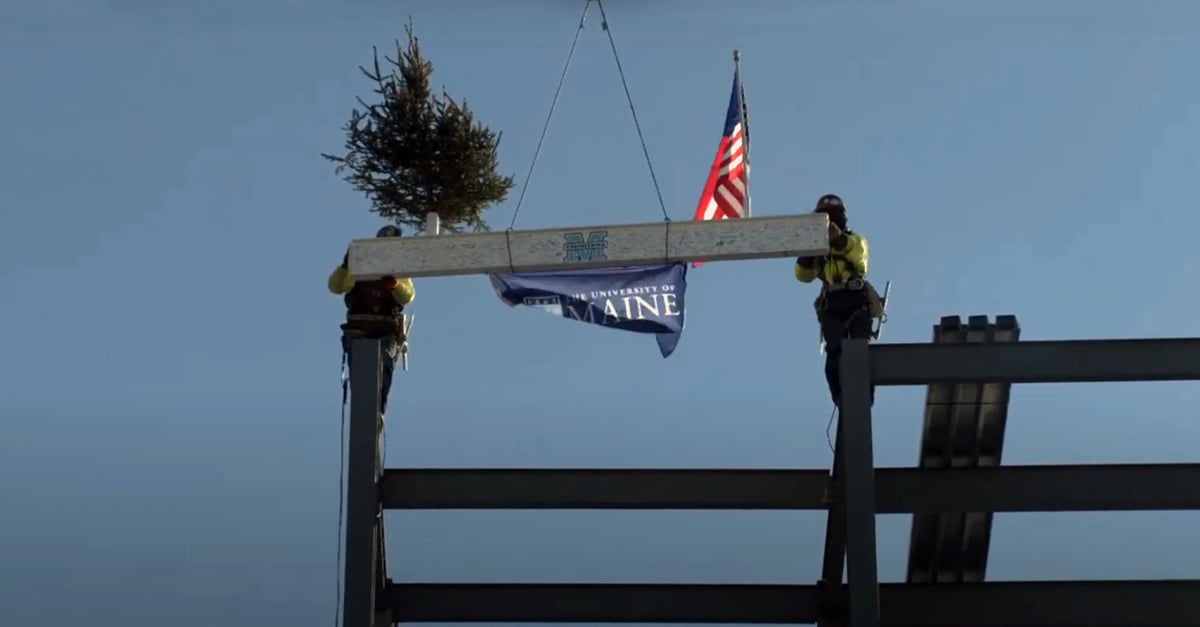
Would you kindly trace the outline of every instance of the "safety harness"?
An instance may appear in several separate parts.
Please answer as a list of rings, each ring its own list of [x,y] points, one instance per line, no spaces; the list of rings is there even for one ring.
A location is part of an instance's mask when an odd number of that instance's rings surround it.
[[[814,303],[814,308],[818,316],[825,310],[828,294],[845,291],[859,291],[866,290],[867,304],[866,308],[872,319],[880,319],[884,314],[884,302],[874,287],[863,275],[863,271],[848,257],[834,253],[831,251],[828,255],[816,259],[815,270],[822,283],[822,288]],[[825,270],[834,261],[840,261],[850,272],[850,276],[845,281],[829,282],[826,277]],[[854,235],[853,231],[848,229],[844,231],[847,236]],[[859,313],[855,312],[851,318]]]
[[[340,326],[346,336],[380,338],[390,336],[394,337],[398,343],[403,343],[407,334],[403,315],[404,307],[395,302],[390,289],[381,281],[359,281],[344,297],[347,312],[346,321]]]

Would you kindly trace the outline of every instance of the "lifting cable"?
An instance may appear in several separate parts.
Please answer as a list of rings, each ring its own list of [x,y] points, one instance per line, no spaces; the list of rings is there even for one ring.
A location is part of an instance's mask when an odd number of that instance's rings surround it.
[[[513,230],[544,141],[574,54],[580,34],[584,27],[591,4],[595,1],[601,13],[602,29],[606,32],[624,91],[632,115],[635,128],[642,148],[664,220],[669,223],[670,219],[653,166],[645,138],[640,125],[632,97],[602,0],[585,0],[585,5],[571,45],[539,139],[523,185],[507,233]]]
[[[664,221],[670,222],[670,218],[665,207],[660,187],[655,174],[644,136],[639,123],[634,105],[621,63],[617,49],[607,18],[602,0],[595,0],[601,12],[603,30],[607,33],[608,38],[632,115],[636,131],[638,135],[660,206]]]
[[[585,5],[573,39],[556,89],[531,162],[516,205],[508,231],[513,229],[524,199],[536,164],[538,159],[563,86],[580,36],[583,30],[592,0],[585,0]]]

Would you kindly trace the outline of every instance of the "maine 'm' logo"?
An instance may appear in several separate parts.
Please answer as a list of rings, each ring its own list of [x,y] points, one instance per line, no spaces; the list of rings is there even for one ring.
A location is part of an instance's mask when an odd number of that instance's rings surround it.
[[[575,262],[602,261],[607,259],[606,252],[608,231],[593,231],[587,233],[586,240],[582,232],[565,233],[563,246],[564,262],[569,263]]]

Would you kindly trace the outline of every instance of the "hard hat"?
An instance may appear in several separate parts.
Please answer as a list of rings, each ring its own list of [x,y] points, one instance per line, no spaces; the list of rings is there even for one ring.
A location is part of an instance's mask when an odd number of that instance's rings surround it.
[[[400,229],[394,225],[385,225],[378,230],[375,237],[379,238],[386,237],[399,237],[402,235]]]
[[[845,212],[845,206],[843,201],[838,195],[832,194],[826,194],[818,199],[816,209],[817,212],[825,212],[834,208],[840,208],[841,211]]]
[[[824,213],[828,216],[831,223],[835,224],[843,230],[847,228],[848,216],[847,210],[843,201],[838,195],[832,194],[825,194],[818,199],[814,213]]]

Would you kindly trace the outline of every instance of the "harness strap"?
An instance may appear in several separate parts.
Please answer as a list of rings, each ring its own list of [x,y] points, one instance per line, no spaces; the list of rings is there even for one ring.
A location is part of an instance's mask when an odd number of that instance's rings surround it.
[[[872,319],[882,318],[884,313],[883,308],[883,302],[876,289],[867,279],[856,276],[845,283],[833,285],[825,284],[813,304],[818,316],[824,311],[829,294],[850,291],[863,292],[866,301],[861,310],[866,311]],[[847,319],[847,324],[860,311],[856,309],[854,314]]]
[[[403,345],[407,340],[407,330],[402,316],[384,316],[369,314],[354,314],[347,316],[347,322],[340,325],[344,335],[350,337],[356,337],[389,335],[395,339],[397,343]]]
[[[818,258],[818,275],[823,277],[824,270],[829,262],[836,259],[842,262],[850,268],[852,274],[861,275],[862,270],[856,267],[854,263],[848,258],[842,255],[834,253],[832,251],[825,256]],[[848,237],[855,234],[852,230],[847,229],[843,232]]]
[[[398,317],[394,316],[373,314],[348,314],[346,319],[353,321],[389,322],[394,320]]]

